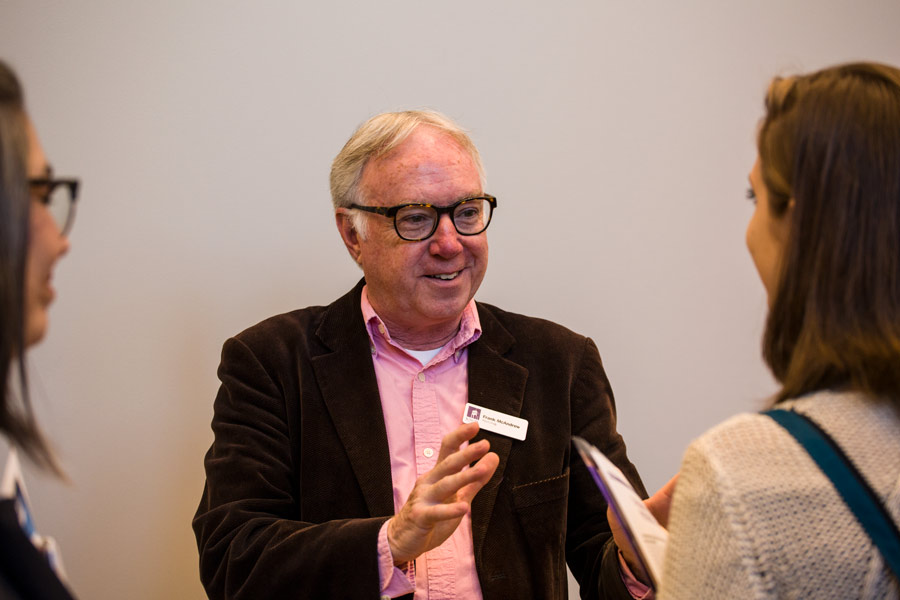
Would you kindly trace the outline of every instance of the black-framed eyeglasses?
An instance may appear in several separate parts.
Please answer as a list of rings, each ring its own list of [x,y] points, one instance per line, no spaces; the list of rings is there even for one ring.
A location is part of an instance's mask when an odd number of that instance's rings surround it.
[[[80,183],[78,179],[40,178],[30,178],[28,182],[32,197],[48,207],[49,211],[63,236],[67,235],[71,229],[74,219],[76,202]]]
[[[493,211],[497,205],[496,197],[489,195],[461,199],[449,206],[436,206],[424,203],[411,203],[388,207],[376,207],[351,204],[350,208],[377,214],[393,219],[395,231],[401,239],[408,241],[422,241],[432,236],[437,229],[441,215],[448,214],[456,230],[460,235],[469,236],[477,235],[485,231],[490,223]]]

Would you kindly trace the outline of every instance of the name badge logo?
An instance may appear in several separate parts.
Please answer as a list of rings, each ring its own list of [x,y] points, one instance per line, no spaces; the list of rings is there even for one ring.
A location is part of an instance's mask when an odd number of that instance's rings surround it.
[[[463,423],[478,422],[482,429],[519,440],[525,440],[529,421],[517,417],[472,404],[466,403],[463,418]]]

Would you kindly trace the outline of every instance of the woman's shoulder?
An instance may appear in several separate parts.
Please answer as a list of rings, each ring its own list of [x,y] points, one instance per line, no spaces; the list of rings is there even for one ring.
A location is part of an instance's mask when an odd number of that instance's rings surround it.
[[[691,479],[698,476],[703,480],[716,482],[716,487],[734,490],[756,484],[752,481],[764,478],[763,472],[771,466],[772,462],[789,450],[786,434],[772,419],[759,413],[742,413],[714,426],[691,442],[684,454],[681,473]]]
[[[871,483],[886,493],[895,485],[900,474],[900,415],[894,403],[856,393],[824,391],[781,403],[777,407],[799,412],[814,420],[838,443],[863,473],[878,480]],[[702,461],[715,471],[741,474],[740,478],[749,484],[755,474],[761,479],[781,476],[788,479],[806,472],[806,452],[787,431],[764,413],[748,413],[735,416],[712,428],[692,442],[685,456],[685,463]]]
[[[779,403],[775,408],[796,411],[813,420],[831,435],[838,437],[871,435],[889,440],[894,439],[900,445],[900,408],[896,403],[854,392],[822,391]],[[705,445],[728,445],[756,441],[758,435],[770,439],[773,434],[784,430],[764,412],[738,414],[709,429],[695,441]]]
[[[885,496],[895,493],[900,482],[900,408],[896,402],[852,392],[822,392],[789,402],[786,406],[805,415],[814,421],[830,435],[876,490]]]
[[[835,391],[825,390],[782,402],[778,407],[799,412],[814,420],[831,434],[842,435],[845,430],[854,433],[862,433],[874,427],[876,435],[885,435],[889,437],[900,437],[900,403],[886,399],[850,391]]]

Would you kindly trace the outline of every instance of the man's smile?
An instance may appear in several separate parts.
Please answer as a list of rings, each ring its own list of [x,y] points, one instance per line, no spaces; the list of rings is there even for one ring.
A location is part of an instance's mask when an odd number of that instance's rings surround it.
[[[445,280],[451,280],[456,278],[462,271],[456,271],[449,273],[444,273],[429,275],[427,277],[436,279]]]

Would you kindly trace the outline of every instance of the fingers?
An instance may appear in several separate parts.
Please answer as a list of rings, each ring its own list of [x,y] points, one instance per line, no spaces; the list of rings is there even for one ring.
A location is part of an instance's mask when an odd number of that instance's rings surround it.
[[[659,491],[670,497],[673,495],[679,476],[677,472]]]
[[[438,458],[438,463],[445,459],[458,450],[462,443],[470,440],[477,434],[479,427],[478,422],[472,422],[464,424],[447,434],[442,440],[440,452]]]
[[[486,440],[479,440],[481,441],[469,445],[465,448],[448,455],[447,457],[439,461],[429,473],[425,475],[426,480],[430,482],[435,482],[447,476],[460,471],[466,466],[482,458],[490,450],[490,443]]]
[[[423,476],[424,480],[429,483],[434,483],[447,476],[460,471],[467,465],[480,459],[488,452],[490,445],[486,439],[470,445],[459,451],[459,446],[465,442],[472,439],[477,433],[479,429],[477,422],[472,422],[461,426],[447,434],[442,440],[441,448],[436,465],[431,471]]]
[[[637,558],[636,553],[615,514],[612,510],[608,508],[607,516],[616,544],[621,552],[622,556],[634,575],[641,581],[645,583],[651,581]],[[645,506],[662,526],[666,528],[672,497],[677,481],[677,474],[649,498],[643,501]]]
[[[494,453],[489,452],[490,444],[486,439],[470,444],[460,451],[459,446],[475,437],[479,429],[477,422],[459,426],[443,438],[437,463],[433,469],[418,479],[408,499],[388,524],[388,540],[395,562],[410,560],[443,542],[455,530],[463,516],[469,511],[471,501],[494,474],[499,463],[499,457]]]
[[[667,525],[672,498],[677,483],[678,473],[660,489],[644,502],[648,509],[662,526],[666,527]]]
[[[608,507],[607,512],[607,517],[615,543],[633,575],[640,581],[649,585],[650,579],[637,557],[635,549],[631,546],[631,541],[626,534],[623,527],[612,509]]]
[[[459,500],[468,502],[492,477],[499,463],[499,457],[494,453],[486,452],[487,447],[485,447],[485,454],[470,468],[441,477],[429,488],[428,493],[432,501],[439,502],[453,499],[455,494]],[[467,465],[471,461],[464,461],[461,466]],[[466,451],[461,451],[459,455],[464,455]]]
[[[465,515],[469,509],[469,504],[462,501],[457,502],[436,504],[430,506],[421,513],[420,525],[434,525],[444,521],[459,519]]]
[[[393,526],[392,536],[396,539],[402,539],[404,534],[425,537],[430,536],[430,530],[446,522],[460,519],[468,512],[471,501],[477,493],[493,475],[499,463],[499,457],[493,453],[488,453],[471,468],[444,478],[432,485],[417,486],[396,517]],[[446,535],[456,527],[455,523]]]
[[[471,471],[477,471],[479,474],[476,480],[460,489],[457,493],[457,498],[470,504],[475,496],[493,476],[499,464],[499,457],[496,453],[489,452],[472,467]]]

